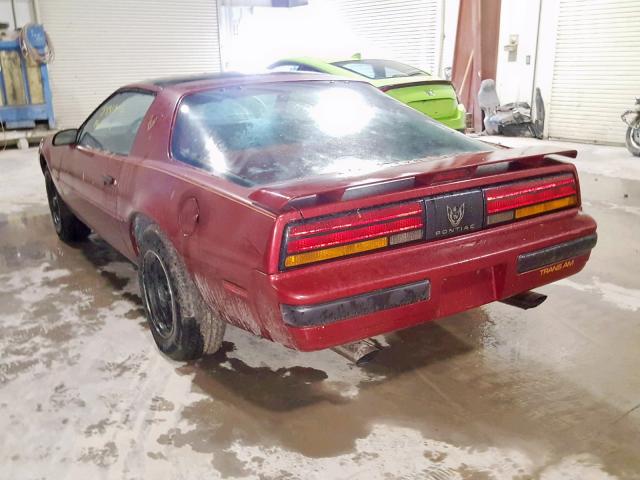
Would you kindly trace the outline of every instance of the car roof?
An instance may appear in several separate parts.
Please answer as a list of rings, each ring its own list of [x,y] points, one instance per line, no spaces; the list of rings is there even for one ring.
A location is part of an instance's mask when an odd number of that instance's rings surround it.
[[[360,80],[354,80],[332,75],[320,73],[288,72],[272,72],[257,74],[247,74],[232,72],[222,72],[168,77],[131,84],[124,87],[124,89],[137,88],[147,89],[156,91],[161,90],[170,90],[180,93],[232,86],[267,83],[311,81],[355,81],[360,82]]]

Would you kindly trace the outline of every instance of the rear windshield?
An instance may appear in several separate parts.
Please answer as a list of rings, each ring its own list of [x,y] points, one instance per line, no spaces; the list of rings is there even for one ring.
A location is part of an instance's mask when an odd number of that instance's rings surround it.
[[[429,75],[428,73],[411,66],[401,63],[389,60],[381,60],[375,59],[371,60],[353,60],[337,62],[332,64],[371,79],[379,79],[398,78],[422,75]]]
[[[389,166],[460,152],[486,151],[491,149],[486,144],[473,140],[434,121],[364,83],[325,81],[302,81],[250,85],[204,91],[186,96],[180,104],[172,138],[172,153],[174,158],[224,177],[239,184],[248,186],[302,179],[324,174],[361,175]]]

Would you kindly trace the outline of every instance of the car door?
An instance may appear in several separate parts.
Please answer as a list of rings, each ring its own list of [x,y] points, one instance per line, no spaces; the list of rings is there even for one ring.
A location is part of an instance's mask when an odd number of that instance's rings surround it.
[[[140,126],[149,108],[155,97],[153,93],[141,90],[123,90],[117,92],[110,97],[88,118],[79,131],[75,147],[70,149],[64,160],[65,166],[64,170],[66,178],[61,178],[74,200],[73,208],[81,219],[85,222],[105,240],[118,250],[122,250],[123,239],[120,233],[120,225],[123,220],[118,217],[117,208],[117,197],[123,162],[130,153]]]

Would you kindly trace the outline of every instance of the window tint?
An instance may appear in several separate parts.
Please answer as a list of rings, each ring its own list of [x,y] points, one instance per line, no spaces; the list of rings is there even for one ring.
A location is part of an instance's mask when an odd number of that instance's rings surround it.
[[[429,75],[428,73],[411,66],[390,60],[349,60],[351,61],[336,62],[332,64],[341,67],[371,79],[399,78],[402,77],[422,75]]]
[[[318,73],[321,71],[315,68],[304,64],[290,63],[286,63],[284,64],[280,64],[270,67],[269,70],[275,72],[314,72]]]
[[[209,90],[188,95],[181,101],[173,132],[171,149],[174,158],[244,185],[258,185],[307,178],[318,175],[359,175],[371,173],[390,165],[399,165],[462,152],[486,151],[492,148],[443,126],[365,83],[323,81],[278,82]]]
[[[148,109],[155,97],[150,93],[128,91],[115,94],[92,115],[81,131],[79,144],[92,148],[122,155],[128,155],[133,145],[137,132]]]
[[[275,72],[294,72],[299,70],[299,65],[295,64],[281,64],[270,67],[269,70]]]
[[[313,67],[307,65],[301,64],[300,64],[298,68],[298,71],[307,72],[313,72],[320,73],[321,71]]]

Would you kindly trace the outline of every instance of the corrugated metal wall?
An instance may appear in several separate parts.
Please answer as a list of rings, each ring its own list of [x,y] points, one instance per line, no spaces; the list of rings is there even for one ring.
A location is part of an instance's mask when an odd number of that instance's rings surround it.
[[[442,0],[331,0],[346,23],[360,37],[389,52],[390,58],[437,73],[440,35],[442,16]]]
[[[620,115],[633,104],[635,96],[640,96],[640,0],[561,0],[559,5],[556,49],[549,115],[549,136],[590,142],[623,143],[626,126],[620,119]]]
[[[56,60],[49,66],[58,127],[77,126],[108,94],[123,84],[166,75],[220,71],[220,61],[217,4],[216,0],[184,0],[178,1],[148,0],[47,0],[39,2],[41,21],[52,39],[56,52]]]

